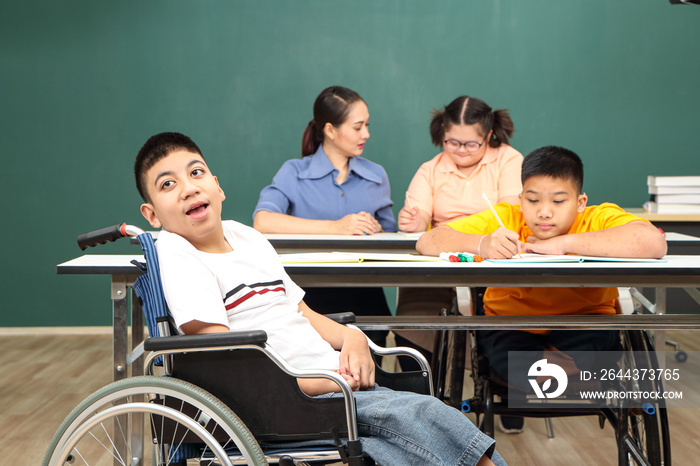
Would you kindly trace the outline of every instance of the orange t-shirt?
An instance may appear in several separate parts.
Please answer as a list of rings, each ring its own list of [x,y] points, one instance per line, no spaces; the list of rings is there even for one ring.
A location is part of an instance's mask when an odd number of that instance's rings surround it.
[[[522,155],[510,145],[503,144],[496,148],[489,148],[473,173],[467,176],[462,173],[451,158],[443,152],[421,166],[414,176],[407,191],[411,204],[430,215],[434,227],[477,213],[489,208],[488,204],[481,195],[485,192],[490,201],[495,204],[502,201],[506,197],[519,195],[522,190],[521,177]]]
[[[617,288],[598,288],[580,287],[576,288],[554,287],[489,287],[484,296],[484,306],[486,315],[569,315],[592,314],[616,314],[614,302],[618,295]],[[578,214],[568,234],[603,230],[635,221],[647,221],[626,212],[615,204],[604,203],[600,205],[587,207],[583,213]],[[449,227],[461,232],[472,234],[490,234],[500,226],[492,212],[489,210],[448,224]],[[521,241],[525,242],[532,233],[525,223],[520,206],[501,203],[494,207],[506,228],[519,233]],[[545,333],[540,330],[535,333]]]

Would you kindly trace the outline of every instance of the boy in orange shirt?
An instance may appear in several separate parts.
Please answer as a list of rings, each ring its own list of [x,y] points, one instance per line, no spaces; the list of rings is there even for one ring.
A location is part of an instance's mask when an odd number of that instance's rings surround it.
[[[614,204],[606,203],[596,206],[587,206],[587,195],[582,192],[583,178],[583,163],[574,152],[560,147],[548,146],[533,151],[524,158],[521,177],[523,186],[520,206],[502,202],[494,207],[506,228],[501,227],[493,213],[489,210],[428,231],[418,240],[417,249],[421,254],[434,255],[447,251],[464,251],[495,259],[509,259],[521,252],[544,254],[575,254],[591,256],[637,258],[661,258],[666,254],[667,246],[663,234],[649,222],[626,212]],[[485,315],[615,314],[616,288],[495,287],[487,289],[483,299]],[[562,351],[605,351],[619,347],[618,331],[599,331],[571,332],[481,331],[477,334],[479,343],[493,371],[506,381],[508,351],[541,351],[550,346]]]

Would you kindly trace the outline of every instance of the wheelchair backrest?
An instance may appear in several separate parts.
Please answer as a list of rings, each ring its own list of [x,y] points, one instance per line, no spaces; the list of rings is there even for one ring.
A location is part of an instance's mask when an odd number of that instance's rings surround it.
[[[164,296],[156,248],[153,238],[150,233],[142,233],[137,238],[143,250],[146,263],[146,268],[144,274],[138,277],[133,286],[134,291],[141,301],[142,308],[146,321],[150,337],[167,336],[174,334],[171,324],[168,307]]]

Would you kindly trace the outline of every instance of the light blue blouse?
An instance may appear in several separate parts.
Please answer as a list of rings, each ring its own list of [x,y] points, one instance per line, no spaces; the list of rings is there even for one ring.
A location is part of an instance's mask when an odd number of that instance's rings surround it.
[[[262,189],[254,214],[262,210],[286,214],[301,218],[323,220],[337,220],[347,215],[364,211],[373,215],[387,232],[395,232],[397,227],[392,208],[388,176],[382,166],[361,157],[353,157],[349,159],[349,169],[347,179],[340,185],[335,180],[339,172],[331,163],[321,145],[315,154],[299,159],[293,159],[285,162],[274,177],[272,184]]]

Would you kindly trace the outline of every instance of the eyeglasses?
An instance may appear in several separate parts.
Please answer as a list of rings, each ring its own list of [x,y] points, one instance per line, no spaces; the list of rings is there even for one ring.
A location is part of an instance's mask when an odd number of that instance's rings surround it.
[[[453,151],[458,151],[463,145],[467,152],[474,152],[478,151],[485,142],[486,136],[485,136],[481,143],[474,141],[468,141],[463,143],[456,139],[447,139],[443,141],[446,149]]]

